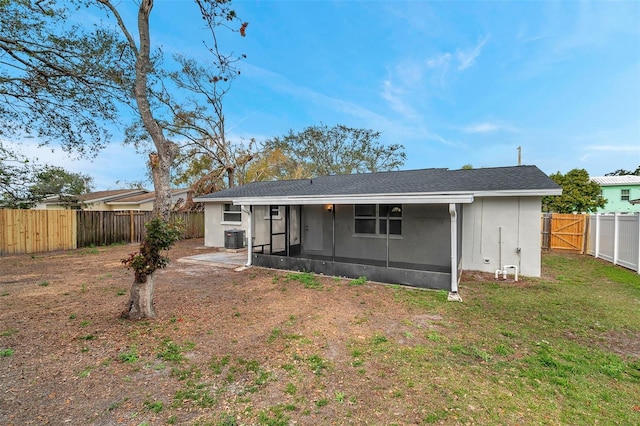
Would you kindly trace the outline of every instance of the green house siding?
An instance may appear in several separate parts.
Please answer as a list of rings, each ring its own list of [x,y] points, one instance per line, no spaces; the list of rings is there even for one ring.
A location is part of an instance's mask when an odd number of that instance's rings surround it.
[[[607,201],[607,202],[604,208],[598,210],[599,213],[618,212],[640,212],[640,204],[633,205],[628,200],[629,200],[640,199],[640,185],[614,185],[610,186],[602,186],[602,195]],[[624,190],[628,191],[628,199],[623,200],[622,197]]]

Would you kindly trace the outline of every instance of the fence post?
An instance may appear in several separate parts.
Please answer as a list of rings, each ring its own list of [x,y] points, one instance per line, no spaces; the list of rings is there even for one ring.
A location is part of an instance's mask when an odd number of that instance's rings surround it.
[[[619,213],[617,212],[615,213],[614,214],[614,240],[613,245],[614,243],[613,252],[613,264],[616,265],[618,264],[619,242]]]
[[[590,215],[586,214],[583,214],[584,221],[583,232],[583,241],[581,254],[585,254],[588,253],[589,236],[590,220]]]
[[[594,257],[597,258],[599,257],[600,239],[600,213],[596,213],[595,234],[595,242]]]
[[[130,242],[132,245],[135,241],[134,236],[135,229],[134,231],[134,214],[133,210],[129,210],[129,214],[130,220],[129,219],[130,237]]]
[[[638,236],[637,242],[638,246],[638,256],[636,266],[636,270],[639,275],[640,275],[640,212],[639,212],[635,214],[635,215],[638,222]]]

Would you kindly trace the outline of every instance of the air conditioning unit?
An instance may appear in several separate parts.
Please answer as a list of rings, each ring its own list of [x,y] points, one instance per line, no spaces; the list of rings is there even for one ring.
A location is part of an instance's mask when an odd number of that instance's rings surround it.
[[[234,229],[224,230],[224,242],[225,248],[230,249],[239,249],[244,247],[244,230]]]

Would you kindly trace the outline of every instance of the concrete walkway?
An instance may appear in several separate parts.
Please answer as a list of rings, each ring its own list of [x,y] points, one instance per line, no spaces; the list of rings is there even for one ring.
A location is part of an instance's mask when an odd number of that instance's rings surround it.
[[[228,251],[220,251],[218,252],[208,253],[186,257],[178,259],[178,262],[191,263],[206,264],[219,267],[235,269],[246,264],[247,260],[247,252],[245,251],[236,252]]]

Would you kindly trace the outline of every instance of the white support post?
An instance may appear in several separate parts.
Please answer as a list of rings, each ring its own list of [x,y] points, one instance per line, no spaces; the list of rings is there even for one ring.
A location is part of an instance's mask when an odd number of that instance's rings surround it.
[[[600,239],[600,213],[596,213],[595,230],[595,242],[594,257],[597,258],[599,257]]]
[[[252,253],[253,241],[252,237],[253,231],[253,221],[251,207],[250,205],[247,209],[243,204],[240,209],[246,213],[247,213],[248,217],[247,243],[247,262],[245,266],[249,267],[252,266]]]
[[[613,264],[616,265],[618,264],[619,247],[619,213],[617,212],[615,213],[614,214],[614,237],[613,260]]]
[[[638,256],[636,266],[636,270],[639,275],[640,273],[640,212],[634,214],[637,220],[638,224],[638,234],[637,238]]]
[[[638,256],[636,266],[636,270],[639,275],[640,273],[640,213],[636,213],[635,215],[638,223],[638,237],[637,242],[638,252]]]
[[[457,218],[456,205],[453,203],[449,203],[449,210],[451,218],[451,232],[450,230],[451,238],[451,279],[450,290],[448,298],[449,301],[462,301],[462,300],[458,293],[458,273],[457,250]]]

